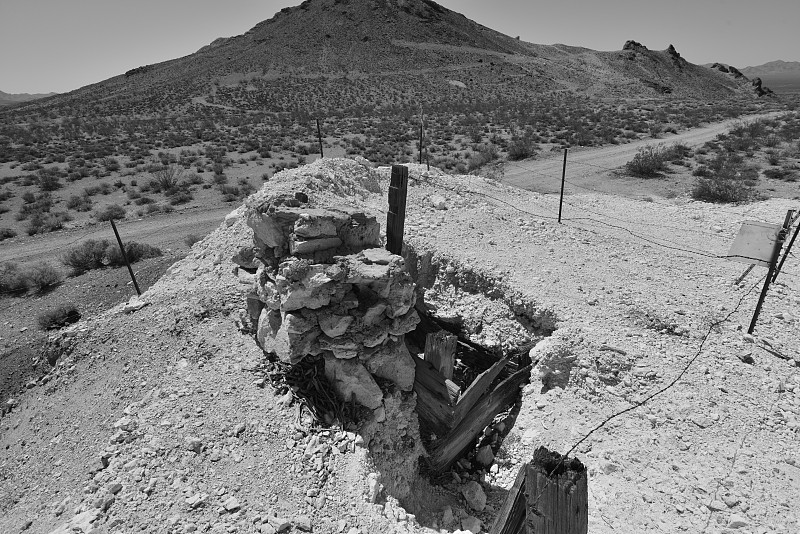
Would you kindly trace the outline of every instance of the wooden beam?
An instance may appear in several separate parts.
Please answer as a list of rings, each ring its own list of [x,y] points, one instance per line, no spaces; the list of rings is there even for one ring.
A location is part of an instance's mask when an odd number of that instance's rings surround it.
[[[387,225],[386,232],[387,238],[386,249],[394,254],[401,255],[402,251],[407,194],[408,174],[408,167],[401,165],[392,165],[390,186],[388,195],[389,209],[387,217]]]
[[[534,460],[527,465],[526,482],[527,505],[526,514],[526,534],[588,534],[588,484],[586,467],[578,460],[565,458],[557,453],[552,453],[544,447],[539,447],[534,454]]]
[[[473,446],[477,437],[496,415],[513,403],[518,395],[520,386],[529,380],[532,367],[529,365],[515,373],[499,385],[490,393],[478,401],[474,406],[452,430],[433,444],[429,459],[431,470],[435,473],[441,474],[451,467],[455,462],[469,447]]]
[[[422,424],[439,436],[443,435],[452,428],[454,408],[451,404],[449,391],[444,378],[431,364],[415,356],[415,379],[413,389],[417,395],[417,403],[416,410]]]
[[[457,424],[468,414],[479,400],[488,390],[508,361],[507,359],[502,359],[487,370],[478,376],[459,399],[455,409],[454,419]]]
[[[442,374],[445,379],[452,380],[458,338],[443,331],[431,333],[426,336],[426,342],[424,352],[424,359],[429,362]]]
[[[489,534],[525,534],[525,522],[527,502],[525,493],[526,485],[526,481],[527,464],[523,464],[519,470],[516,479],[507,496],[494,522]]]

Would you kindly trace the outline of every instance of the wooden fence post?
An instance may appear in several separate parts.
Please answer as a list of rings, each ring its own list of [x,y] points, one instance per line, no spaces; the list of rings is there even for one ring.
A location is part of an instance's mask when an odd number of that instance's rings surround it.
[[[563,200],[565,181],[567,158],[568,149],[566,147],[564,150],[564,155],[562,172],[562,176],[559,205],[558,220],[559,225],[561,223],[562,215]]]
[[[391,178],[388,197],[389,205],[389,211],[387,217],[387,240],[386,249],[394,254],[401,255],[402,251],[407,192],[408,176],[408,167],[401,165],[392,165]]]
[[[527,534],[588,534],[588,484],[586,467],[579,460],[566,458],[543,447],[539,447],[535,452],[533,461],[528,464],[526,476],[526,492],[528,504],[526,514]]]
[[[323,149],[323,144],[322,140],[321,129],[319,119],[316,119],[316,123],[318,135],[319,146],[320,158],[324,158]]]
[[[752,334],[757,323],[760,312],[773,278],[784,241],[792,220],[793,210],[789,210],[786,215],[782,228],[777,237],[769,265],[768,270],[756,308],[748,330],[748,334]]]
[[[110,221],[112,228],[114,232],[121,251],[121,253],[125,262],[135,288],[138,295],[141,296],[141,292],[136,279],[133,271],[128,260],[127,255],[113,219],[113,217]]]

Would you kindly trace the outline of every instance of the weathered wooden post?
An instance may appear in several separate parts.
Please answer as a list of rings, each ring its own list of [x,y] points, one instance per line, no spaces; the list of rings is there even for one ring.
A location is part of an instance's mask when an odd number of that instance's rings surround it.
[[[786,215],[783,225],[776,238],[772,255],[768,268],[768,272],[752,319],[748,330],[748,334],[752,334],[756,325],[762,307],[777,267],[778,260],[784,241],[792,220],[793,210],[789,210]]]
[[[321,129],[319,119],[316,119],[316,123],[318,135],[320,158],[324,158],[323,149],[323,144],[322,140]]]
[[[429,362],[443,375],[445,379],[452,380],[453,374],[457,340],[457,336],[450,335],[443,331],[427,334],[426,341],[424,352],[424,359]]]
[[[407,192],[408,176],[408,167],[401,165],[392,165],[391,179],[388,196],[389,205],[389,209],[387,217],[387,240],[386,249],[394,254],[401,255],[402,251]]]
[[[586,467],[577,459],[564,457],[543,447],[539,447],[534,453],[534,457],[527,467],[526,480],[527,512],[525,521],[527,534],[588,534],[588,484]]]
[[[109,219],[113,230],[120,248],[121,253],[126,265],[132,280],[137,293],[137,295],[141,296],[141,292],[127,256],[126,252],[115,224],[113,218]]]
[[[566,147],[564,150],[564,155],[562,171],[562,177],[560,194],[559,207],[558,219],[558,223],[561,223],[563,202],[565,179],[568,149]]]

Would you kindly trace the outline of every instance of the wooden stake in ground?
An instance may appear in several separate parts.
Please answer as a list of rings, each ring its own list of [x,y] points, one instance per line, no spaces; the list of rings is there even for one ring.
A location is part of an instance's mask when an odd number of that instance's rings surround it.
[[[408,176],[408,167],[401,165],[392,165],[391,180],[389,190],[389,211],[387,217],[387,240],[386,249],[393,254],[401,255],[402,251],[407,192]]]
[[[543,447],[539,447],[535,452],[533,461],[528,465],[526,477],[526,493],[527,497],[526,524],[528,534],[588,534],[588,484],[586,467],[579,460],[566,458]]]
[[[456,352],[457,336],[451,335],[444,331],[428,334],[424,351],[425,361],[429,362],[442,374],[445,379],[452,379]]]
[[[748,330],[748,334],[752,334],[756,325],[760,312],[776,270],[778,258],[779,258],[783,243],[792,220],[793,210],[789,210],[786,216],[781,230],[776,239],[772,256],[762,290],[757,303],[755,311]]]
[[[324,158],[323,151],[323,144],[322,140],[321,129],[319,119],[316,119],[316,123],[318,134],[319,148],[320,154],[320,158]]]
[[[562,171],[562,177],[560,195],[559,208],[558,219],[558,223],[561,223],[564,190],[567,158],[568,149],[564,148],[564,155]]]
[[[133,271],[131,267],[124,247],[119,234],[116,227],[113,219],[109,219],[118,243],[123,257],[137,293],[141,297],[141,292],[136,279]]]

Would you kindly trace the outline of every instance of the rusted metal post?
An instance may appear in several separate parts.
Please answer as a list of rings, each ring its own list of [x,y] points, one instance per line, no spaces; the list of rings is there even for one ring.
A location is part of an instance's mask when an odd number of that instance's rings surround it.
[[[791,250],[800,230],[800,223],[795,230],[784,254],[780,262],[777,267],[772,280],[774,283],[780,273],[780,272],[785,261]]]
[[[121,253],[125,262],[131,278],[133,282],[135,288],[138,295],[141,296],[141,292],[127,256],[126,252],[117,229],[113,219],[113,217],[110,221],[113,230],[120,248]]]
[[[394,254],[401,255],[402,251],[407,192],[408,176],[408,167],[401,165],[392,165],[391,178],[388,197],[389,205],[389,209],[387,217],[387,240],[386,249]]]
[[[562,214],[563,200],[565,181],[566,166],[567,162],[567,156],[568,150],[566,147],[564,150],[564,155],[562,173],[562,177],[560,195],[559,209],[558,218],[558,222],[561,223]]]

